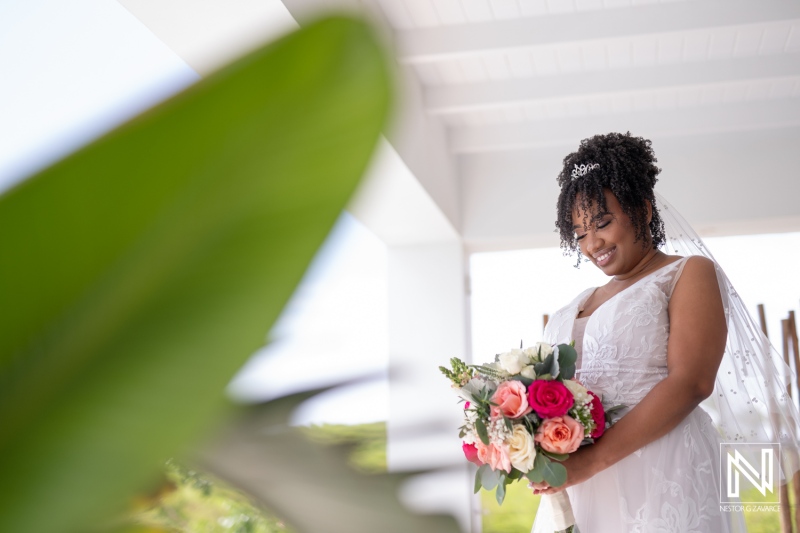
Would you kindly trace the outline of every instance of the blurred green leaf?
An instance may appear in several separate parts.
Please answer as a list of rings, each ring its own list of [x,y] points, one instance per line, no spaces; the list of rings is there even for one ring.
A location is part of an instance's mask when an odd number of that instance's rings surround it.
[[[488,467],[480,472],[482,487],[487,490],[492,490],[497,486],[500,481],[500,474],[487,465],[483,465]]]
[[[490,467],[486,464],[479,466],[475,473],[474,488],[474,493],[477,494],[482,487],[482,481],[483,471]]]
[[[498,505],[502,505],[505,498],[506,490],[506,483],[498,483],[495,494]]]
[[[544,379],[541,376],[553,374],[554,357],[554,353],[550,353],[541,363],[536,363],[533,365],[536,376],[540,379]]]
[[[577,351],[571,346],[566,344],[558,345],[558,364],[560,368],[560,377],[563,379],[573,379],[575,372],[575,366],[577,359]]]
[[[484,423],[481,418],[475,418],[475,426],[477,433],[483,444],[489,445],[489,438],[487,429]]]
[[[121,508],[132,490],[148,482],[167,457],[179,451],[225,409],[224,388],[231,377],[260,345],[364,172],[387,116],[390,90],[386,62],[369,29],[362,22],[336,17],[321,20],[245,57],[6,193],[0,200],[0,295],[0,473],[0,531],[72,532]]]
[[[304,437],[305,431],[288,426],[287,419],[292,410],[314,393],[305,393],[284,398],[251,408],[197,454],[196,462],[204,469],[244,490],[253,497],[272,508],[289,522],[296,531],[335,533],[372,532],[391,533],[455,533],[460,530],[451,516],[419,516],[413,514],[400,504],[396,497],[399,486],[410,474],[360,474],[348,466],[349,446],[322,445]]]
[[[548,459],[543,465],[542,470],[542,474],[545,482],[552,487],[558,487],[564,484],[567,478],[567,472],[565,467],[560,463],[555,461],[551,461]]]
[[[549,452],[542,449],[538,452],[554,460],[561,461],[565,461],[569,456],[569,454],[562,454],[553,452]]]

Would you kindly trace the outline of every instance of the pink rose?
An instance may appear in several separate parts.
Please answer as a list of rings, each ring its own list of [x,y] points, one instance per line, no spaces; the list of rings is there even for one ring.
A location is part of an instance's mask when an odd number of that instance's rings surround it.
[[[465,403],[464,410],[465,410],[469,409],[470,405],[471,405],[469,401],[466,401]]]
[[[499,385],[492,398],[492,402],[496,404],[491,407],[491,417],[496,418],[502,415],[511,418],[519,418],[531,412],[531,409],[526,398],[527,392],[525,385],[519,381],[512,380],[504,382]]]
[[[467,460],[479,466],[485,464],[478,458],[478,450],[475,445],[464,442],[462,445],[462,449],[465,456]]]
[[[592,396],[592,401],[590,405],[591,415],[596,425],[590,436],[593,438],[598,438],[604,433],[605,429],[605,422],[606,424],[604,409],[599,397],[590,391],[587,392]]]
[[[574,399],[572,394],[561,382],[554,380],[535,380],[528,388],[528,402],[531,408],[542,418],[550,418],[564,416],[574,404]]]
[[[503,445],[490,444],[488,447],[488,464],[495,470],[502,470],[508,473],[511,473],[511,464],[507,446]]]
[[[544,450],[554,453],[565,454],[571,453],[578,449],[584,437],[584,427],[576,420],[568,416],[545,419],[538,429],[534,438],[535,442],[539,443]]]

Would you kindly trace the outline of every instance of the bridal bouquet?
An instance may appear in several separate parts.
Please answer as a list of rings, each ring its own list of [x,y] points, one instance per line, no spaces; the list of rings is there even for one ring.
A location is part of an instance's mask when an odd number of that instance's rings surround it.
[[[495,491],[497,502],[503,504],[507,485],[524,477],[533,482],[545,482],[554,488],[566,483],[566,468],[560,463],[581,446],[593,443],[606,429],[607,414],[621,406],[604,411],[599,397],[574,379],[577,354],[572,344],[551,345],[537,342],[533,347],[516,349],[497,355],[494,362],[482,365],[469,365],[457,358],[451,358],[451,369],[439,367],[459,396],[465,401],[464,410],[465,423],[460,429],[464,454],[468,460],[479,466],[475,481],[475,493],[482,488]],[[572,514],[566,501],[559,512]]]

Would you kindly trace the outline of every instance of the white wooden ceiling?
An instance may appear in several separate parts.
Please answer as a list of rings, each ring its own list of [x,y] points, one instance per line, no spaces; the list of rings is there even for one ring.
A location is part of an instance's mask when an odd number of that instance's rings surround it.
[[[468,247],[474,250],[557,244],[552,231],[554,215],[549,209],[531,214],[519,197],[545,205],[555,204],[555,178],[562,158],[585,137],[609,131],[628,131],[651,139],[664,169],[663,189],[688,211],[686,216],[708,234],[800,230],[798,202],[774,197],[779,190],[796,199],[800,194],[791,146],[800,147],[800,1],[786,0],[362,0],[362,5],[376,4],[392,29],[398,63],[413,73],[419,83],[421,108],[429,120],[439,122],[446,131],[447,147],[455,160],[460,207],[455,220]],[[698,199],[698,181],[703,180],[702,191],[726,191],[712,206]]]
[[[647,1],[597,0],[376,0],[395,31],[399,62],[412,66],[424,88],[425,110],[449,126],[453,151],[464,152],[501,149],[554,142],[552,135],[543,140],[527,132],[524,125],[546,120],[575,121],[606,115],[660,111],[666,118],[676,111],[692,109],[692,116],[711,106],[726,106],[733,113],[753,102],[784,101],[800,97],[800,4],[791,0],[730,2],[691,0]],[[724,129],[762,127],[786,123],[785,110],[778,105],[762,105],[758,123],[726,124]],[[513,125],[510,135],[498,135],[498,125]],[[701,115],[685,125],[691,131],[704,120]]]
[[[558,244],[552,231],[557,190],[555,180],[562,158],[588,136],[609,131],[628,131],[651,139],[663,170],[660,190],[702,231],[715,234],[800,230],[800,181],[794,156],[800,146],[800,0],[279,0],[300,25],[330,8],[355,10],[373,18],[393,47],[399,75],[401,103],[388,138],[403,162],[471,250]],[[265,6],[278,0],[119,0],[202,74],[215,69],[214,57],[233,56],[257,42],[257,29],[275,25]],[[543,206],[531,213],[524,202]]]

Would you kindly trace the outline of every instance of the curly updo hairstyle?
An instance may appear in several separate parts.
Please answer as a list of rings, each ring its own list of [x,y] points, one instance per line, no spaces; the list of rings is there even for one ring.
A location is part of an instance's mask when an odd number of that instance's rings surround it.
[[[601,214],[607,210],[604,189],[609,189],[616,198],[625,214],[630,218],[636,232],[636,241],[641,241],[644,248],[647,244],[647,207],[644,200],[649,200],[652,206],[652,216],[649,226],[654,246],[659,247],[665,243],[664,225],[655,202],[654,189],[660,169],[655,164],[657,160],[651,146],[651,141],[628,134],[610,133],[582,140],[579,149],[565,157],[558,181],[561,191],[558,199],[556,227],[560,234],[561,246],[565,253],[577,252],[580,263],[580,251],[573,227],[572,215],[577,201],[580,209],[588,212],[592,203],[599,205]],[[572,177],[577,165],[580,170],[581,165],[587,165],[585,174]]]

